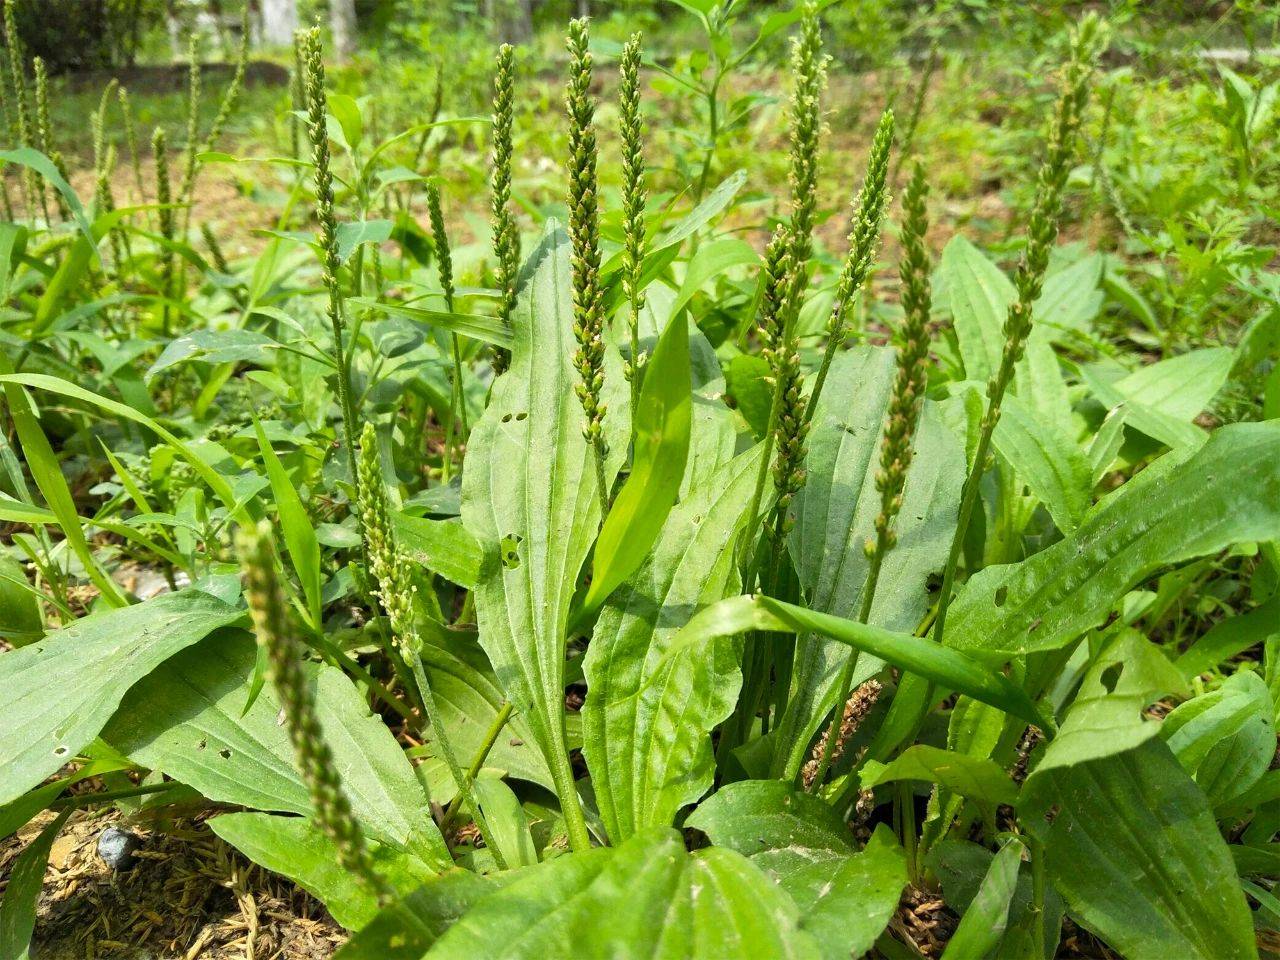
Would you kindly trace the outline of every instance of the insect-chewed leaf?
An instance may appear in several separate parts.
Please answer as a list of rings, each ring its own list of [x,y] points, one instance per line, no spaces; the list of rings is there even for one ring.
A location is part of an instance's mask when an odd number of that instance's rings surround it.
[[[1165,960],[1172,957],[1212,960],[1251,960],[1257,956],[1252,920],[1234,864],[1201,791],[1161,741],[1152,739],[1132,751],[1045,773],[1044,805],[1051,803],[1057,812],[1050,825],[1043,817],[1044,809],[1023,810],[1021,820],[1044,837],[1050,879],[1063,896],[1074,919],[1099,936],[1122,955],[1137,960]]]
[[[513,317],[514,335],[511,367],[494,385],[491,401],[469,440],[462,494],[462,522],[481,546],[483,560],[474,593],[481,642],[514,708],[525,717],[553,773],[563,803],[576,802],[567,756],[563,718],[565,631],[578,576],[602,519],[591,449],[583,435],[583,412],[574,390],[579,378],[572,364],[574,344],[569,238],[552,222],[525,267],[523,288]],[[609,450],[605,472],[606,482],[614,478],[625,454],[629,432],[624,378],[617,350],[607,346],[604,392],[608,409],[604,421]]]
[[[210,800],[270,811],[306,814],[311,810],[308,791],[294,763],[288,730],[277,721],[282,707],[273,687],[264,687],[242,717],[256,658],[253,641],[243,635],[217,638],[172,658],[131,691],[104,732],[103,737],[135,761],[193,787]],[[428,797],[386,725],[371,713],[353,684],[335,667],[311,665],[319,718],[356,818],[371,838],[411,852],[437,870],[453,863],[430,813]]]
[[[643,957],[658,960],[754,956],[780,959],[821,956],[813,938],[799,928],[796,904],[745,858],[732,851],[715,847],[688,854],[677,831],[651,828],[616,848],[600,848],[560,857],[524,873],[504,889],[485,898],[452,926],[426,955],[434,960],[499,956],[513,960],[534,960],[583,954],[598,957]]]
[[[858,616],[868,565],[864,544],[874,533],[874,521],[880,510],[880,496],[874,482],[894,369],[894,353],[884,348],[858,348],[841,355],[833,365],[815,413],[806,464],[807,482],[795,503],[796,522],[790,538],[790,552],[811,610],[846,618]],[[896,528],[899,544],[886,556],[869,622],[896,631],[912,631],[928,606],[927,577],[943,567],[955,522],[955,511],[965,467],[961,444],[943,424],[933,404],[926,404],[915,442],[916,450]],[[792,778],[809,755],[809,741],[835,702],[837,676],[850,651],[843,644],[809,635],[797,639],[791,696],[779,722],[772,771],[778,777]],[[881,666],[873,657],[861,657],[853,685],[874,674]]]
[[[744,781],[726,786],[699,807],[686,825],[702,830],[717,844],[741,853],[782,887],[801,910],[800,928],[813,934],[825,960],[842,960],[868,951],[892,916],[907,881],[905,855],[890,830],[881,824],[861,852],[855,853],[849,828],[826,802],[780,781]]]
[[[1161,696],[1183,690],[1185,685],[1177,671],[1160,650],[1137,631],[1123,629],[1098,655],[1084,677],[1058,734],[1050,743],[1043,758],[1031,775],[1030,782],[1049,770],[1124,752],[1157,735],[1161,725],[1144,720],[1142,711]]]
[[[589,692],[583,709],[584,749],[602,819],[613,842],[620,842],[645,826],[668,826],[681,806],[696,800],[710,785],[715,770],[709,734],[732,710],[740,684],[739,643],[725,637],[684,649],[677,657],[664,657],[670,641],[698,607],[720,600],[738,584],[732,547],[740,531],[759,465],[760,449],[746,452],[721,468],[671,512],[653,550],[641,569],[610,599],[599,617],[584,665]]]
[[[1232,424],[1216,430],[1201,449],[1170,452],[1095,506],[1074,534],[1021,563],[990,567],[977,573],[965,586],[953,606],[947,634],[947,644],[976,653],[1008,656],[1061,647],[1103,620],[1118,598],[1158,567],[1211,554],[1238,542],[1280,539],[1280,422]]]
[[[46,639],[0,656],[0,689],[5,690],[5,722],[0,727],[0,804],[8,803],[70,761],[98,735],[130,687],[170,657],[218,629],[242,619],[243,612],[204,592],[186,590],[80,620],[50,635]]]

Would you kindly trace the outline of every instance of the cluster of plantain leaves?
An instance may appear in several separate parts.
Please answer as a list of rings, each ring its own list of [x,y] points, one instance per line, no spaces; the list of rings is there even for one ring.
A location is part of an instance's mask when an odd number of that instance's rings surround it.
[[[758,283],[738,284],[741,315],[727,336],[694,310],[727,271],[759,261],[711,226],[745,178],[737,174],[668,226],[668,211],[641,211],[641,255],[600,260],[582,215],[595,181],[575,165],[567,231],[551,220],[511,281],[509,317],[422,309],[359,293],[363,238],[347,225],[348,248],[326,265],[335,358],[290,360],[345,392],[344,310],[430,329],[440,369],[467,372],[477,420],[462,414],[461,478],[386,503],[381,470],[392,473],[395,429],[341,436],[335,489],[360,507],[342,514],[300,496],[307,457],[279,457],[272,447],[311,442],[276,422],[246,436],[257,457],[182,435],[122,387],[122,401],[0,356],[0,382],[26,474],[6,446],[21,493],[0,499],[0,516],[46,535],[57,529],[109,602],[114,589],[84,531],[185,554],[174,522],[173,549],[146,538],[159,513],[119,459],[109,455],[141,521],[82,520],[41,423],[37,402],[63,403],[158,437],[168,460],[190,466],[202,516],[255,533],[241,537],[243,584],[224,542],[195,540],[208,559],[185,587],[139,603],[116,602],[45,634],[8,559],[1,569],[11,650],[0,656],[0,837],[48,809],[60,810],[17,859],[0,908],[0,958],[24,956],[53,839],[73,808],[118,802],[127,813],[171,808],[206,813],[210,829],[251,860],[295,880],[353,932],[345,960],[425,957],[822,957],[915,956],[898,904],[924,890],[959,917],[945,954],[957,958],[1054,956],[1068,922],[1127,957],[1256,957],[1255,931],[1280,922],[1280,770],[1275,770],[1280,585],[1280,423],[1238,423],[1207,431],[1194,421],[1230,375],[1235,358],[1226,348],[1203,349],[1136,370],[1080,359],[1102,288],[1098,255],[1050,257],[1070,138],[1043,177],[1025,263],[1015,283],[961,236],[947,245],[933,280],[948,325],[931,345],[895,333],[895,347],[855,334],[848,349],[820,317],[832,291],[813,284],[794,231],[772,246]],[[1159,624],[1216,561],[1252,571],[1256,606],[1180,647],[1160,642]],[[177,339],[153,373],[201,354],[226,374],[247,363],[257,384],[291,397],[275,352],[210,330]],[[904,326],[927,338],[935,321],[919,222],[904,224]],[[49,281],[22,228],[0,229],[8,297]],[[86,262],[112,225],[87,221],[64,182],[39,153],[7,153],[58,184],[83,223],[71,240]],[[283,331],[283,308],[260,302],[243,310]],[[1066,91],[1057,130],[1081,107],[1084,80]],[[816,75],[799,64],[794,120]],[[921,174],[904,204],[909,219],[924,209]],[[408,363],[422,339],[373,361]],[[347,328],[347,347],[358,354],[369,338]]]

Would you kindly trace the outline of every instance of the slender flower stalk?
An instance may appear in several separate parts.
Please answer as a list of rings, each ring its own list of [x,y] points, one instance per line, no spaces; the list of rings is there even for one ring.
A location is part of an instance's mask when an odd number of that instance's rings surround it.
[[[303,664],[304,646],[298,636],[276,572],[271,527],[265,519],[254,528],[241,529],[237,538],[237,549],[245,579],[245,592],[257,636],[267,655],[268,671],[280,699],[282,711],[300,771],[310,795],[314,819],[335,846],[341,866],[367,886],[381,904],[389,902],[393,894],[388,884],[376,871],[372,857],[343,788],[317,716],[313,690]]]
[[[9,79],[14,101],[16,134],[19,148],[33,146],[33,132],[24,64],[23,44],[16,25],[16,0],[4,0],[4,19]],[[47,223],[48,219],[47,202],[42,184],[30,168],[24,168],[23,179],[28,218],[34,218],[34,199],[37,194]]]
[[[935,641],[944,643],[946,620],[965,534],[973,512],[1004,395],[1012,379],[1033,322],[1033,304],[1039,298],[1050,255],[1058,234],[1062,194],[1070,168],[1070,162],[1089,93],[1092,71],[1106,39],[1101,21],[1091,13],[1082,18],[1072,42],[1072,53],[1066,68],[1061,91],[1050,125],[1046,154],[1039,171],[1036,197],[1029,222],[1026,248],[1015,275],[1016,298],[1010,306],[1004,326],[1004,347],[1000,363],[987,384],[987,402],[971,467],[964,484],[956,528],[944,572],[933,632]]]
[[[303,54],[306,71],[305,92],[308,108],[308,132],[312,148],[317,216],[320,227],[319,242],[323,266],[323,281],[328,294],[328,313],[333,341],[333,357],[337,372],[337,388],[343,428],[343,440],[348,452],[349,476],[358,498],[359,486],[355,463],[355,412],[350,381],[350,359],[346,351],[342,293],[339,281],[340,260],[338,250],[336,213],[326,120],[327,99],[324,87],[325,76],[319,28],[311,28],[303,39]]]
[[[498,286],[501,293],[498,314],[506,326],[510,326],[515,306],[520,253],[520,237],[510,206],[512,180],[514,85],[515,71],[513,46],[503,43],[498,52],[494,88],[493,123],[491,217]],[[493,357],[495,372],[501,373],[509,362],[509,352],[496,347]]]
[[[440,714],[421,657],[421,641],[417,628],[413,601],[417,593],[409,564],[398,549],[390,516],[376,433],[373,423],[366,423],[362,431],[358,463],[361,496],[360,511],[373,584],[373,593],[387,614],[396,646],[410,667],[441,755],[464,801],[501,868],[506,866],[497,847],[489,841],[488,826],[474,798],[472,787],[473,777],[463,771]]]
[[[643,367],[646,359],[640,352],[639,319],[645,300],[640,284],[645,242],[644,209],[646,201],[643,131],[640,113],[639,65],[641,54],[641,35],[638,31],[631,36],[624,48],[620,66],[619,106],[622,148],[624,257],[623,262],[623,288],[630,305],[629,326],[631,351],[626,373],[631,384],[631,403],[633,411],[637,408]]]
[[[929,321],[931,310],[930,262],[925,246],[928,224],[926,203],[928,189],[923,167],[917,162],[903,199],[904,219],[900,268],[904,320],[898,335],[897,368],[884,428],[879,469],[874,480],[882,499],[875,525],[876,536],[864,545],[868,566],[862,594],[859,622],[868,623],[884,559],[896,543],[895,523],[902,506],[906,480],[914,454],[914,437],[922,410],[927,377],[925,364],[929,347]],[[835,756],[834,747],[838,744],[837,725],[842,721],[835,716],[825,736],[823,749],[809,785],[819,789]],[[858,661],[857,652],[849,652],[837,683],[837,705],[847,701]]]
[[[827,326],[827,343],[810,398],[808,410],[811,417],[822,391],[830,366],[849,333],[849,315],[856,297],[868,278],[878,251],[883,214],[888,202],[887,175],[889,158],[893,142],[894,116],[892,110],[886,110],[881,117],[869,152],[867,169],[856,204],[856,213],[848,240],[849,250],[837,283],[834,302]]]
[[[454,308],[454,285],[451,252],[445,226],[438,186],[434,183],[429,183],[426,190],[429,216],[438,269],[446,310],[452,314]],[[451,333],[453,371],[449,422],[446,429],[443,476],[447,483],[451,475],[456,423],[460,419],[464,436],[468,432],[468,428],[463,389],[463,369],[460,340],[456,333]]]
[[[223,274],[229,274],[230,268],[220,244],[213,230],[207,221],[202,221],[200,225],[201,235],[209,252],[216,270]]]
[[[173,254],[171,245],[174,239],[175,221],[172,200],[166,136],[163,128],[157,127],[152,134],[152,150],[155,169],[157,211],[160,225],[160,234],[166,242],[159,255],[160,294],[167,301],[162,304],[162,328],[167,337],[170,332],[170,310],[167,300],[172,295]]]
[[[826,81],[826,62],[821,50],[821,33],[816,4],[805,0],[800,36],[793,40],[791,63],[793,90],[790,105],[790,167],[789,180],[791,189],[790,254],[793,268],[783,315],[788,326],[799,311],[803,293],[808,280],[808,263],[812,250],[812,232],[816,210],[818,161],[822,127],[821,100]]]
[[[297,29],[294,33],[293,54],[293,63],[290,73],[290,96],[292,107],[290,118],[290,131],[291,153],[293,157],[301,159],[303,150],[302,139],[304,128],[302,120],[296,115],[300,112],[305,112],[308,107],[306,88],[307,69],[306,64],[306,41],[307,31]]]
[[[133,172],[138,202],[142,203],[146,195],[145,185],[142,171],[141,158],[137,133],[132,111],[130,96],[126,88],[121,87],[118,92],[118,100],[122,114],[122,123],[131,166]]]
[[[924,70],[920,75],[902,136],[901,148],[893,169],[891,181],[896,184],[903,160],[912,154],[915,136],[923,110],[927,94],[934,74],[940,62],[940,52],[936,42],[931,48]]]
[[[199,150],[199,114],[202,96],[202,70],[199,58],[198,35],[194,33],[189,36],[188,51],[188,89],[186,127],[186,146],[179,192],[179,201],[185,204],[189,201],[194,182],[196,167],[196,160]]]
[[[787,229],[782,225],[778,225],[766,249],[762,271],[762,288],[758,326],[764,351],[777,350],[784,340],[785,326],[783,315],[786,293],[790,283],[791,260]],[[750,554],[760,516],[783,401],[784,381],[775,375],[770,414],[763,441],[765,445],[749,510],[746,533],[742,538],[740,564],[744,572],[744,590],[754,589],[756,561]]]
[[[592,78],[592,58],[588,48],[588,29],[586,19],[574,19],[570,24],[567,46],[570,54],[570,71],[565,103],[570,120],[570,177],[569,210],[573,284],[574,330],[579,346],[573,361],[581,379],[576,389],[585,414],[584,434],[593,449],[602,515],[608,510],[609,494],[604,467],[608,447],[603,428],[606,406],[601,399],[604,382],[604,317],[599,275],[600,257],[598,224],[597,147],[593,123],[595,105],[589,90]]]
[[[232,77],[219,103],[219,108],[205,138],[203,148],[205,152],[212,150],[223,133],[242,94],[249,53],[250,32],[248,18],[249,9],[247,4],[242,12],[240,41]]]
[[[35,98],[37,143],[39,150],[47,156],[63,179],[67,180],[68,176],[63,157],[54,144],[49,109],[48,78],[45,62],[42,57],[34,57],[32,62],[33,66]],[[54,197],[60,219],[66,220],[70,212],[61,193],[55,190]]]

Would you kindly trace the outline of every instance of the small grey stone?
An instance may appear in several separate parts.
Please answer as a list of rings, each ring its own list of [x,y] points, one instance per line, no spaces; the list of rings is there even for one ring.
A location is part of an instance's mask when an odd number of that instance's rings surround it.
[[[112,870],[118,871],[130,868],[136,860],[134,853],[140,845],[140,838],[132,833],[112,826],[105,829],[99,837],[97,847],[99,855]]]

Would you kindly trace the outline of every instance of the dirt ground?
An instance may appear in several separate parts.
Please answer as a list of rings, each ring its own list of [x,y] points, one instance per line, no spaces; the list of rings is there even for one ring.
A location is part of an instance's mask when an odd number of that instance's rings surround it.
[[[322,960],[331,956],[347,937],[319,902],[296,886],[249,863],[198,820],[179,821],[150,828],[124,822],[116,811],[75,811],[53,845],[37,915],[33,948],[40,960],[296,960]],[[115,873],[97,854],[98,837],[112,824],[133,831],[142,841],[133,866]],[[47,811],[0,845],[0,892],[5,888],[14,858],[55,816]]]

